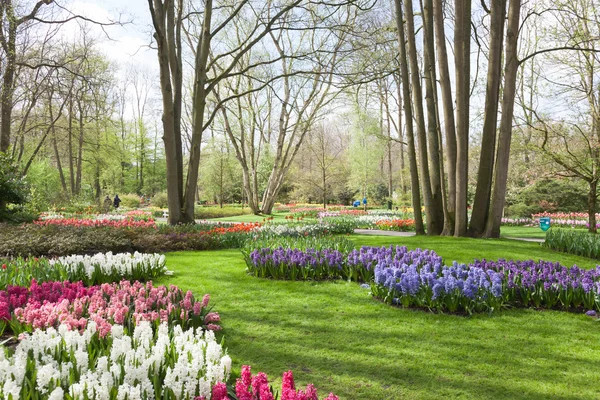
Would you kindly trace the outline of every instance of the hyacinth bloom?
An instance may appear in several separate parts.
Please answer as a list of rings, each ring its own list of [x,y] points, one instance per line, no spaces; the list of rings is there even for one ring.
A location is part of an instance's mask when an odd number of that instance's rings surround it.
[[[600,289],[600,267],[590,270],[584,270],[575,266],[568,268],[556,263],[541,261],[491,261],[481,260],[468,265],[454,263],[451,267],[426,263],[403,263],[383,261],[377,264],[373,288],[373,294],[387,301],[408,306],[424,307],[455,312],[491,311],[507,304],[514,306],[572,309],[572,308],[599,309]]]
[[[29,397],[38,398],[63,399],[68,392],[71,399],[102,399],[115,398],[113,393],[119,393],[118,398],[138,399],[167,398],[202,398],[225,399],[227,391],[224,382],[228,379],[231,369],[231,359],[216,340],[213,332],[176,327],[171,330],[165,322],[155,328],[147,321],[139,324],[127,335],[122,325],[114,325],[109,332],[110,340],[99,346],[99,328],[93,321],[81,332],[70,330],[66,325],[60,325],[58,329],[38,330],[24,336],[12,355],[0,349],[0,397],[7,398],[11,393],[14,399]]]
[[[267,375],[260,371],[257,375],[252,375],[250,366],[244,365],[242,368],[241,378],[237,379],[235,387],[236,393],[238,400],[274,400],[275,398],[270,388]],[[306,390],[296,390],[292,371],[288,371],[283,374],[280,400],[319,400],[316,388],[311,384],[307,385]],[[322,400],[340,400],[332,392]]]
[[[417,249],[409,251],[405,246],[373,247],[365,246],[358,250],[353,250],[346,254],[337,250],[327,249],[318,250],[312,249],[302,250],[279,247],[275,249],[265,248],[252,251],[246,258],[248,270],[257,277],[294,280],[299,279],[327,279],[336,278],[349,279],[359,282],[369,282],[373,280],[375,267],[380,261],[393,260],[402,263],[408,263],[414,260],[420,263],[425,259],[433,263],[441,264],[442,258],[430,251]]]
[[[166,323],[171,327],[178,325],[185,327],[202,328],[210,330],[219,330],[220,316],[214,312],[208,313],[207,308],[209,297],[205,296],[202,301],[197,301],[189,290],[186,294],[176,286],[153,286],[152,282],[145,283],[124,281],[117,283],[86,287],[82,283],[60,282],[48,282],[40,284],[34,281],[29,288],[9,287],[4,291],[0,291],[0,319],[6,321],[12,320],[11,326],[15,335],[33,328],[46,329],[61,324],[72,330],[80,330],[85,329],[90,319],[95,322],[101,337],[106,336],[110,331],[111,326],[115,324],[126,326],[130,329],[144,321]]]

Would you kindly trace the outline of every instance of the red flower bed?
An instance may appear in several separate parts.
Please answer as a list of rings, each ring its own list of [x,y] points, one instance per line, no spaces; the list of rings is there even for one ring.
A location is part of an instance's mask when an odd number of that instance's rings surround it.
[[[376,222],[377,227],[382,230],[397,231],[409,231],[414,230],[415,226],[415,221],[412,219],[400,220],[402,219],[395,219],[393,220],[382,220]]]
[[[102,227],[125,228],[155,228],[156,226],[155,220],[151,218],[146,221],[142,220],[127,219],[119,220],[111,220],[107,219],[97,220],[86,219],[68,218],[63,219],[51,219],[34,221],[34,224],[44,226],[54,225],[59,226],[82,227]]]

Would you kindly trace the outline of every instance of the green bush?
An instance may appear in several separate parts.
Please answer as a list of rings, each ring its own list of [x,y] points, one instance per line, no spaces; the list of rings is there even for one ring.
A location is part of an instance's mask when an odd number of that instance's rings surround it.
[[[542,179],[520,190],[517,194],[509,196],[507,200],[506,217],[531,217],[531,214],[543,212],[580,212],[587,209],[587,188],[579,182],[554,179]]]
[[[58,256],[76,254],[95,254],[100,252],[104,253],[110,251],[114,253],[138,251],[144,253],[155,253],[186,250],[210,250],[228,248],[240,248],[253,236],[253,232],[241,232],[207,233],[208,227],[185,226],[153,228],[78,227],[53,225],[43,226],[34,224],[18,225],[0,224],[0,255],[13,257],[20,256]]]
[[[141,203],[140,197],[136,194],[130,194],[127,194],[120,196],[121,202],[120,206],[122,207],[136,209],[140,207]]]
[[[18,209],[7,207],[10,205],[21,205],[27,203],[30,191],[29,186],[25,179],[21,175],[18,166],[11,157],[0,151],[0,221],[6,221],[10,220],[12,212]]]
[[[595,259],[600,259],[600,235],[579,230],[553,229],[547,230],[545,242],[544,241],[543,246],[554,250]]]
[[[207,219],[227,217],[231,217],[243,215],[250,214],[250,208],[244,208],[243,210],[239,207],[223,207],[223,208],[211,206],[208,207],[204,206],[200,206],[195,208],[194,215],[195,219]]]
[[[156,207],[163,208],[167,208],[168,206],[168,197],[166,192],[159,192],[152,197],[151,201],[151,205]]]
[[[544,209],[538,205],[528,205],[524,203],[516,203],[505,208],[505,217],[514,218],[531,218],[531,215],[534,214],[540,213],[544,211]]]

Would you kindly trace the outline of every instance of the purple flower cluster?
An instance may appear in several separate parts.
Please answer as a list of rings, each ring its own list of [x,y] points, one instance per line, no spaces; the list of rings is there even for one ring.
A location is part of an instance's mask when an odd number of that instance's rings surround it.
[[[353,250],[347,254],[331,249],[316,250],[312,249],[302,250],[279,247],[274,249],[268,248],[258,249],[251,252],[246,258],[248,269],[254,276],[278,279],[325,279],[336,278],[349,279],[359,282],[371,282],[374,277],[375,266],[381,263],[392,262],[403,264],[410,263],[429,263],[441,265],[442,261],[441,257],[431,251],[418,249],[409,251],[405,246],[371,247],[365,246],[358,250]]]
[[[523,261],[509,261],[501,259],[497,261],[476,260],[471,266],[489,271],[495,271],[503,275],[507,296],[511,300],[525,306],[556,308],[578,308],[582,306],[588,309],[597,308],[600,302],[600,266],[590,270],[581,269],[575,265],[570,269],[558,263],[531,260]]]
[[[440,256],[430,251],[415,250],[412,260],[405,262],[382,260],[375,268],[375,275],[373,289],[373,293],[386,301],[407,306],[423,307],[448,310],[452,312],[463,311],[481,311],[500,306],[502,302],[503,284],[501,274],[491,270],[487,270],[455,263],[451,266],[442,265]]]

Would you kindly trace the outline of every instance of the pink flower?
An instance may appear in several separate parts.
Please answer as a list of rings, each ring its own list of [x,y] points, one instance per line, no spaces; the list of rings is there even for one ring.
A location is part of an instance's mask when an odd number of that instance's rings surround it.
[[[295,400],[296,396],[295,386],[292,371],[288,370],[287,372],[284,372],[282,380],[282,395],[281,400]]]
[[[220,317],[218,313],[214,312],[211,312],[205,316],[205,323],[215,322],[219,322],[220,321]]]
[[[213,387],[212,391],[212,395],[211,399],[214,400],[226,400],[228,399],[227,394],[227,388],[224,382],[219,382]]]
[[[259,394],[260,394],[260,400],[274,400],[274,397],[268,385],[269,384],[261,386]]]
[[[243,384],[247,387],[248,387],[252,384],[252,380],[251,367],[247,365],[243,365],[242,368],[241,377]]]
[[[212,324],[208,324],[207,327],[208,330],[214,331],[218,331],[222,329],[222,327],[218,325]]]
[[[333,393],[329,393],[328,397],[325,399],[323,400],[339,400],[339,398],[335,395]]]
[[[203,308],[201,303],[200,302],[196,302],[193,307],[193,314],[197,316],[201,314],[202,308]]]
[[[209,294],[205,294],[203,297],[202,302],[202,307],[205,308],[207,307],[210,300],[210,296]]]
[[[257,375],[252,378],[252,383],[253,393],[257,394],[261,393],[262,388],[265,386],[268,388],[268,379],[267,375],[263,372],[259,372]],[[261,400],[262,400],[262,396],[261,395]]]

